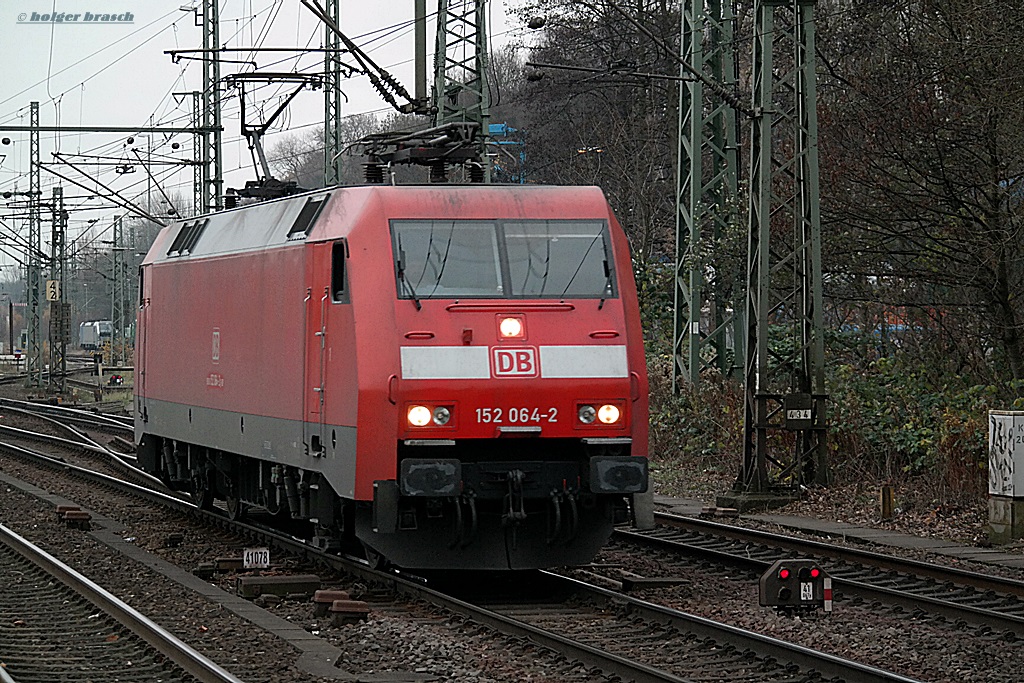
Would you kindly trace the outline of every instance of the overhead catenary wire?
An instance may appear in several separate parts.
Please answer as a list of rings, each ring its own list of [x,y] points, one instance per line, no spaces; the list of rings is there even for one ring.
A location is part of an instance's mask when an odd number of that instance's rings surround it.
[[[158,22],[180,11],[175,9],[149,23],[145,26],[103,47],[55,73],[51,74],[49,77],[57,76],[73,68],[99,54],[130,38],[137,36],[139,32],[149,28]],[[95,72],[78,84],[72,86],[73,88],[85,83],[99,75],[115,64],[127,57],[143,46],[156,38],[157,34],[152,36]],[[0,101],[0,106],[11,101],[38,86],[47,82],[45,78]],[[170,26],[164,26],[161,31],[165,30]]]
[[[167,225],[160,220],[152,216],[128,200],[124,199],[117,191],[112,189],[96,180],[97,184],[99,185],[117,199],[120,206],[141,217],[149,220],[160,225]],[[44,169],[84,189],[88,190],[89,188],[82,184],[56,171],[50,165],[43,165]],[[73,168],[81,174],[90,177],[89,175],[73,164],[64,159],[58,154],[54,152],[53,157],[62,163],[67,165]]]
[[[144,162],[139,154],[139,150],[133,150],[136,157],[145,170],[150,180],[152,180],[153,184],[167,202],[167,203],[173,207],[173,204],[157,180],[155,179],[148,163]]]
[[[266,9],[262,9],[249,15],[239,28],[239,31],[248,31],[251,36],[258,21],[257,17],[264,16],[265,20],[259,30],[258,38],[254,42],[260,45],[271,33],[270,28],[274,18],[278,16],[283,6],[283,2],[276,0]],[[403,21],[392,26],[374,30],[359,37],[363,49],[373,51],[397,39],[413,22]],[[162,122],[170,120],[179,121],[185,121],[191,118],[191,112],[184,109],[181,102],[160,112],[161,107],[170,102],[169,95],[165,95],[155,108],[152,117],[158,119]],[[136,53],[140,46],[136,46],[80,82],[77,86],[83,93],[85,89],[85,84],[101,74],[115,64],[122,61],[131,54]],[[97,170],[85,181],[87,185],[94,182],[103,183],[109,183],[103,179],[109,176],[110,168]],[[311,64],[307,61],[313,57],[307,52],[279,62],[292,61],[298,68],[304,64]],[[169,193],[189,184],[190,180],[174,183],[167,183],[162,180],[161,187]],[[297,132],[323,123],[315,121],[288,127],[290,131]],[[106,149],[113,151],[120,142],[115,140],[93,148],[100,150]],[[152,141],[152,148],[157,150],[164,149],[169,139],[162,140],[158,138]],[[153,170],[154,174],[166,179],[170,175],[180,173],[179,169],[171,168],[165,173]],[[175,85],[169,89],[169,93],[174,91],[177,85],[183,81],[187,65],[179,72]],[[375,109],[351,114],[354,116],[369,114],[376,115],[388,110],[385,109]],[[174,33],[174,38],[177,42],[177,35],[178,25],[176,20],[160,30],[171,29]],[[140,31],[158,24],[162,20],[175,12],[169,12],[162,17],[144,26]],[[226,143],[230,145],[236,145],[244,140],[241,136],[229,138]],[[233,111],[237,117],[238,110],[236,98],[229,105],[229,112]],[[76,62],[74,66],[81,63],[90,57],[100,54],[104,51],[99,50],[94,53]],[[55,132],[55,145],[59,145],[61,140],[66,136]],[[131,191],[119,185],[111,185],[127,195]],[[81,133],[75,133],[79,138],[78,149],[81,153]],[[66,71],[71,67],[67,67],[51,75],[56,75]],[[278,130],[268,131],[268,135],[279,134]],[[315,37],[319,29],[311,33],[311,38]],[[185,144],[182,151],[187,151],[189,145]],[[80,120],[81,118],[82,101],[80,98]],[[397,63],[402,64],[409,60],[402,60]],[[229,173],[239,169],[229,169]],[[314,67],[321,67],[319,63]],[[128,185],[129,189],[135,185]],[[60,96],[55,93],[56,99]]]
[[[403,30],[408,28],[414,23],[410,20],[401,22],[377,29],[366,32],[355,37],[356,40],[366,39],[363,45],[367,50],[373,51],[378,49],[384,45],[372,46],[374,42],[387,38],[395,39]],[[103,72],[103,71],[130,54],[141,46],[137,46],[123,55],[119,58],[111,62],[79,83],[76,87],[80,87],[93,78]],[[107,46],[81,59],[58,72],[55,76],[80,64],[84,61],[100,53],[119,42],[126,39],[126,37]],[[143,27],[143,29],[147,28],[170,15],[174,14],[174,12],[169,12]],[[2,104],[8,101],[43,82],[42,81],[0,102]],[[163,29],[170,28],[176,31],[178,22],[174,21]],[[390,68],[396,65],[407,63],[410,60],[401,60],[390,65],[385,68]],[[183,114],[174,120],[181,120],[190,116],[189,112]],[[288,57],[273,64],[279,64],[294,58]],[[8,120],[16,118],[21,114],[14,112]],[[279,12],[281,6],[278,2],[273,5],[277,7]],[[144,42],[150,42],[151,38]],[[169,95],[165,95],[165,100]],[[387,45],[390,41],[383,44]],[[161,122],[164,119],[160,117]]]

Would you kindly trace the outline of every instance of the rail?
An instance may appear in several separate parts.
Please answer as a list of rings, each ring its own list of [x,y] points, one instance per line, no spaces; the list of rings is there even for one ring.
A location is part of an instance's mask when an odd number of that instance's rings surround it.
[[[126,626],[139,637],[182,669],[203,683],[243,683],[239,679],[184,643],[130,606],[120,600],[101,587],[41,549],[31,544],[4,526],[0,524],[0,540],[47,573],[82,596],[119,622]]]

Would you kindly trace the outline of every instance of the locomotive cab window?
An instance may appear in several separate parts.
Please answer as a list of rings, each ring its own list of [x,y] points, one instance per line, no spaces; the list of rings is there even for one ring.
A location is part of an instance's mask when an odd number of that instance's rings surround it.
[[[609,250],[606,242],[604,224],[592,221],[537,221],[503,224],[510,280],[515,295],[532,298],[555,297],[582,298],[614,296],[614,289]]]
[[[413,299],[446,298],[613,298],[617,296],[611,248],[607,225],[604,221],[586,220],[484,221],[396,221],[391,223],[395,261],[396,285],[399,298]]]
[[[138,268],[138,304],[140,308],[144,306],[145,301],[144,294],[144,287],[145,269],[141,264]]]
[[[493,223],[474,221],[450,221],[396,221],[393,228],[397,279],[400,296],[409,298],[502,297],[503,291],[496,230]]]
[[[344,240],[332,244],[331,275],[331,297],[332,301],[337,303],[348,302],[347,293],[345,282],[346,275],[345,270],[347,251],[347,244]]]

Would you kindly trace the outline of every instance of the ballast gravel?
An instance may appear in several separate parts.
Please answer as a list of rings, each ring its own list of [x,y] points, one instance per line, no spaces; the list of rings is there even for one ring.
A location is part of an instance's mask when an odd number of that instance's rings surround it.
[[[21,491],[15,484],[0,481],[0,522],[90,578],[247,683],[319,683],[332,680],[386,681],[472,681],[476,683],[497,683],[512,680],[551,683],[562,681],[605,681],[603,677],[528,643],[507,638],[425,605],[397,605],[388,600],[378,601],[366,622],[333,627],[329,618],[315,618],[311,602],[304,600],[261,600],[262,607],[338,648],[337,671],[331,676],[316,676],[301,666],[299,650],[234,614],[217,602],[208,600],[143,565],[127,558],[86,532],[70,529],[58,522],[54,505]],[[238,538],[197,525],[186,517],[147,506],[78,482],[48,475],[0,454],[0,474],[41,488],[122,525],[121,538],[187,571],[220,557],[238,556],[243,545]],[[320,572],[326,587],[344,588],[359,597],[374,599],[362,585],[344,577],[333,577]],[[234,575],[222,573],[213,580],[228,593],[233,589]],[[169,548],[164,541],[174,533],[182,540]]]
[[[308,601],[261,600],[264,609],[321,638],[339,651],[336,676],[316,676],[301,666],[299,650],[234,614],[217,601],[200,597],[145,565],[126,558],[88,533],[69,529],[58,522],[52,505],[20,491],[15,484],[0,483],[0,521],[87,575],[245,681],[273,683],[339,680],[420,681],[600,681],[605,679],[529,643],[506,638],[427,605],[398,604],[345,577],[324,576],[325,586],[345,589],[372,605],[368,621],[335,627],[328,618],[316,618]],[[1017,682],[1024,667],[1024,649],[1016,638],[978,628],[946,624],[897,612],[882,605],[855,605],[839,600],[833,615],[815,614],[799,617],[784,616],[758,606],[756,577],[700,568],[678,586],[637,595],[662,604],[896,672],[916,680],[957,683]],[[219,557],[238,556],[243,543],[238,537],[201,526],[182,516],[50,474],[0,455],[0,472],[44,489],[117,522],[121,538],[187,571]],[[609,546],[599,559],[602,563],[619,564],[642,576],[676,575],[678,570]],[[233,588],[233,575],[219,575],[212,581],[229,592]],[[182,536],[178,544],[166,544],[173,533]]]

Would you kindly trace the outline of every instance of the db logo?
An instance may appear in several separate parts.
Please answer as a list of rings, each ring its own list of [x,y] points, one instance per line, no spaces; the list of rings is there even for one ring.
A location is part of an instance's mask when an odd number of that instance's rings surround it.
[[[492,374],[496,377],[536,377],[540,374],[536,359],[536,352],[534,348],[492,348]]]

